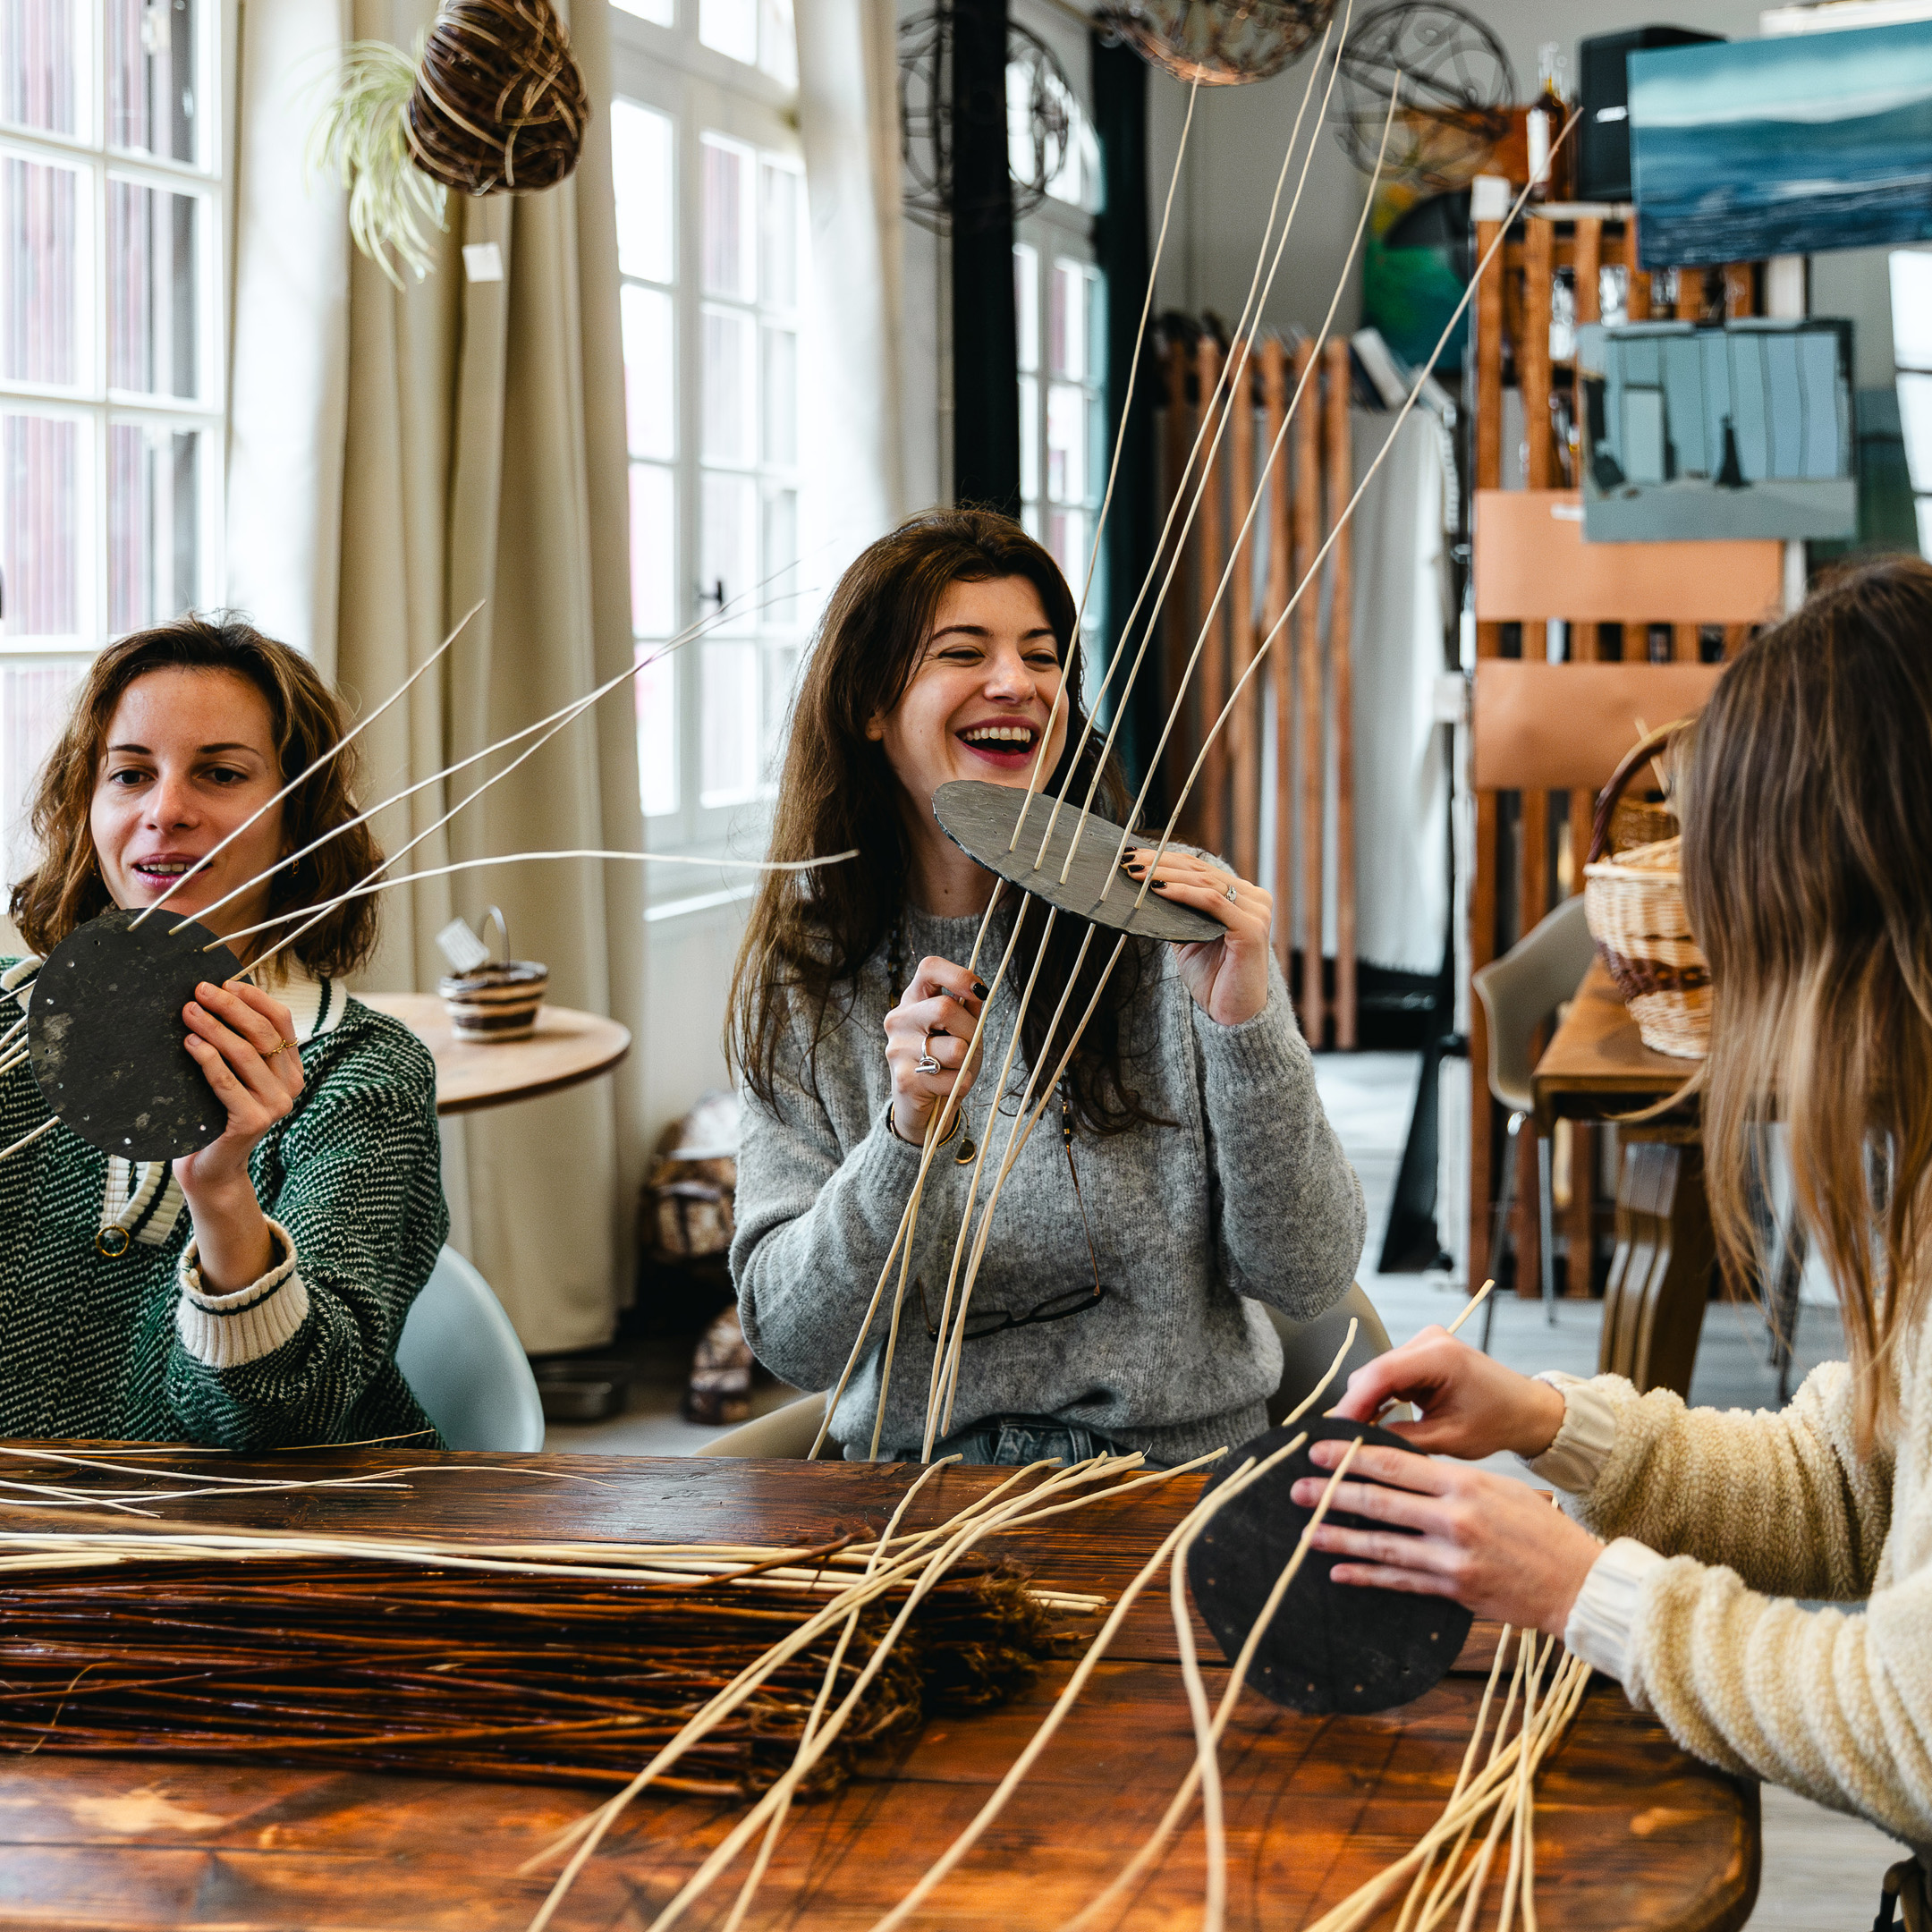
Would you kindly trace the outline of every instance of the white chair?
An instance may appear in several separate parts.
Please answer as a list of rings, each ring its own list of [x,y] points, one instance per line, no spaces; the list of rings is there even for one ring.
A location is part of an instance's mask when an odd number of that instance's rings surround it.
[[[823,1393],[804,1395],[783,1407],[736,1427],[693,1453],[698,1456],[754,1459],[805,1459],[809,1456],[826,1412],[826,1395]],[[837,1445],[828,1441],[825,1453],[835,1459],[839,1453]]]
[[[427,1283],[410,1309],[396,1350],[396,1361],[416,1398],[451,1448],[534,1453],[544,1446],[545,1423],[538,1385],[515,1331],[488,1284],[471,1263],[445,1244]]]
[[[1581,894],[1564,901],[1504,956],[1475,973],[1472,982],[1488,1017],[1488,1085],[1496,1100],[1511,1110],[1490,1252],[1490,1275],[1498,1276],[1513,1200],[1521,1131],[1533,1111],[1533,1036],[1563,1003],[1575,996],[1594,952]],[[1539,1135],[1538,1144],[1541,1291],[1547,1321],[1555,1322],[1550,1140]],[[1484,1311],[1483,1347],[1487,1350],[1494,1298]],[[1589,1258],[1584,1255],[1572,1264],[1588,1271]]]

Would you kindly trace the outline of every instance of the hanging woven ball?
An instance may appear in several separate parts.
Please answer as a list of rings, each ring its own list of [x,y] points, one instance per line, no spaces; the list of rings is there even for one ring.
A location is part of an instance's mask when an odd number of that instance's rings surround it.
[[[1326,24],[1334,12],[1334,0],[1127,0],[1103,12],[1097,24],[1123,38],[1151,64],[1188,82],[1209,86],[1239,85],[1269,78],[1284,70]]]
[[[547,189],[571,174],[579,158],[590,114],[589,97],[564,25],[548,0],[445,0],[424,46],[406,116],[409,144],[419,166],[439,183],[471,195]]]

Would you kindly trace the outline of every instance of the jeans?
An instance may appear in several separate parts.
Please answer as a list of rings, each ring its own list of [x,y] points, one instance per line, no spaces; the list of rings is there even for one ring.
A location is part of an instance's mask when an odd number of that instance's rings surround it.
[[[1100,1431],[1052,1416],[1012,1414],[987,1417],[941,1439],[934,1447],[934,1460],[957,1453],[967,1464],[1021,1465],[1055,1456],[1068,1464],[1104,1453],[1130,1453],[1130,1448]],[[1157,1469],[1166,1465],[1148,1456],[1146,1466]]]

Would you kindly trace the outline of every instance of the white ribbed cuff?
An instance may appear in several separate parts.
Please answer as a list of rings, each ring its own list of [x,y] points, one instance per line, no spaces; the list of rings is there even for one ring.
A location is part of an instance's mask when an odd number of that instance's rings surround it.
[[[1649,1574],[1667,1559],[1637,1540],[1621,1537],[1608,1545],[1593,1564],[1575,1601],[1563,1634],[1565,1646],[1576,1656],[1623,1683],[1628,1682],[1631,1640],[1640,1589]]]
[[[1616,1409],[1592,1381],[1558,1370],[1546,1370],[1536,1377],[1557,1389],[1564,1396],[1564,1419],[1550,1447],[1535,1459],[1523,1459],[1533,1474],[1570,1496],[1580,1496],[1589,1491],[1612,1452],[1616,1431]]]
[[[190,1241],[181,1258],[179,1272],[182,1292],[176,1312],[177,1329],[185,1350],[196,1360],[216,1370],[239,1367],[266,1357],[291,1338],[301,1326],[309,1309],[308,1291],[297,1270],[296,1247],[288,1231],[271,1217],[267,1224],[284,1258],[254,1283],[231,1293],[211,1294],[202,1290],[197,1240]]]

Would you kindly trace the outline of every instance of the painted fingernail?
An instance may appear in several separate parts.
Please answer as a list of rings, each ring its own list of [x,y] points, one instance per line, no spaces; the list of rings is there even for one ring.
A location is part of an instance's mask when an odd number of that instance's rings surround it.
[[[988,989],[986,984],[975,979],[973,985],[975,996],[983,1000],[987,996]]]

